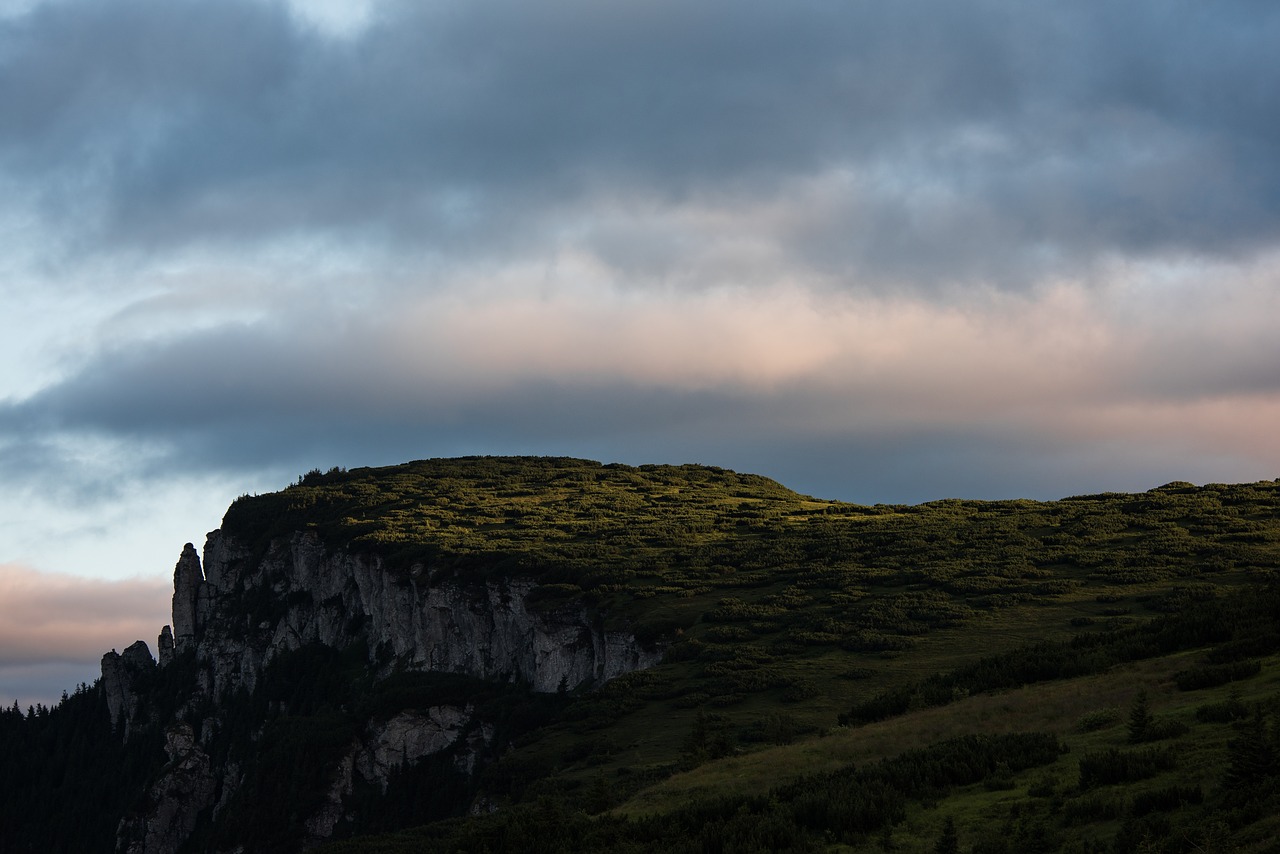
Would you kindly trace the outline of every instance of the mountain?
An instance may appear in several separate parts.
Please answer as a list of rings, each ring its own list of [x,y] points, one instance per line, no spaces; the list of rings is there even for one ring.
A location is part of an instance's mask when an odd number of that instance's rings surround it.
[[[144,641],[103,657],[101,678],[48,709],[0,711],[0,851],[204,851],[793,850],[1264,850],[1280,828],[1280,747],[1275,728],[1280,630],[1280,482],[1231,485],[1168,484],[1145,493],[1079,496],[1054,502],[945,500],[917,506],[862,506],[802,496],[766,478],[702,466],[620,466],[572,459],[474,457],[305,475],[285,491],[237,499],[200,551],[185,545],[174,569],[173,618],[151,649]]]

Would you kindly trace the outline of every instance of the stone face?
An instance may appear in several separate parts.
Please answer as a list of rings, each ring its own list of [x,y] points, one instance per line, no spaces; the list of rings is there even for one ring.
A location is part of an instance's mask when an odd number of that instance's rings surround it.
[[[328,838],[339,820],[345,815],[344,799],[353,792],[356,778],[378,785],[385,792],[392,772],[398,768],[462,743],[457,759],[460,770],[467,774],[473,772],[477,757],[492,740],[494,732],[492,725],[476,723],[471,707],[445,705],[430,708],[424,712],[404,711],[383,722],[370,724],[363,739],[356,741],[335,768],[331,785],[324,802],[304,823],[311,840],[317,842]]]
[[[131,698],[127,679],[120,656],[114,649],[102,656],[101,663],[101,677],[100,686],[105,695],[109,712],[113,725],[118,725],[122,713],[128,705]]]
[[[385,789],[390,772],[396,768],[452,746],[461,736],[472,720],[471,709],[452,706],[440,706],[429,709],[426,714],[404,711],[373,729],[356,759],[356,768],[367,781],[379,783]]]
[[[485,679],[522,679],[541,692],[599,684],[624,673],[657,664],[662,651],[643,648],[630,633],[604,630],[581,608],[542,613],[528,607],[525,600],[537,585],[529,579],[504,579],[466,586],[450,579],[432,583],[423,572],[403,574],[390,573],[377,556],[328,552],[315,534],[305,533],[275,543],[255,565],[246,560],[249,550],[217,530],[210,534],[205,549],[205,579],[196,597],[193,638],[198,659],[207,669],[209,687],[214,696],[242,685],[251,691],[261,667],[276,655],[314,641],[341,649],[363,640],[371,650],[386,649],[400,665],[422,670],[461,673]],[[266,597],[279,604],[270,618],[246,626],[244,600],[251,597]],[[182,649],[179,612],[175,604],[174,623],[179,653]],[[185,551],[176,576],[192,563]]]
[[[176,852],[194,828],[200,812],[212,804],[216,788],[216,779],[212,772],[209,757],[198,746],[191,726],[177,723],[166,731],[166,752],[170,760],[149,792],[149,800],[153,807],[146,814],[129,817],[122,822],[117,834],[117,850],[133,854],[170,854]]]
[[[130,724],[139,714],[139,699],[134,687],[140,676],[156,665],[145,642],[139,640],[127,647],[122,654],[111,651],[102,656],[100,688],[105,695],[112,724],[119,727],[123,722],[127,738]]]
[[[174,657],[175,645],[174,639],[170,625],[165,625],[162,629],[158,637],[158,657],[160,666],[165,666],[172,661]]]
[[[196,631],[196,611],[199,594],[204,582],[200,559],[192,543],[187,543],[175,567],[174,574],[174,590],[172,602],[173,630],[176,651],[181,653],[193,644]]]
[[[328,550],[314,533],[297,533],[256,552],[232,536],[216,530],[208,535],[202,560],[188,543],[174,568],[173,625],[161,631],[158,645],[162,666],[189,652],[194,656],[198,692],[217,709],[239,688],[252,693],[265,666],[276,656],[315,642],[342,650],[358,644],[369,650],[370,671],[414,670],[458,673],[489,680],[521,680],[538,692],[597,685],[622,674],[659,663],[661,650],[641,646],[631,633],[608,630],[581,606],[542,611],[529,606],[529,597],[538,585],[531,579],[509,578],[468,585],[453,579],[433,579],[423,566],[392,572],[377,556]],[[310,844],[325,840],[346,814],[346,803],[358,780],[385,788],[394,769],[448,749],[458,770],[471,775],[495,738],[492,724],[476,719],[472,708],[444,705],[424,709],[408,709],[369,723],[332,770],[328,795],[304,821]],[[203,809],[212,808],[215,817],[241,785],[240,768],[232,763],[213,768],[207,751],[225,711],[215,711],[197,734],[185,723],[167,729],[170,762],[150,790],[150,808],[120,824],[117,850],[143,854],[178,851]],[[103,657],[103,687],[113,719],[132,720],[137,713],[132,674],[155,665],[142,642]]]
[[[121,656],[124,665],[133,673],[144,671],[154,667],[156,663],[145,641],[138,640],[125,649]]]

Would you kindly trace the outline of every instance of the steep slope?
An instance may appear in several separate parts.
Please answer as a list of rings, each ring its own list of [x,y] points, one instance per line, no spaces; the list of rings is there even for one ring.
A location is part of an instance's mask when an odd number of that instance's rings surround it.
[[[629,632],[605,630],[581,605],[536,611],[526,602],[538,584],[529,578],[503,577],[468,582],[432,576],[420,562],[393,573],[379,556],[329,551],[314,532],[300,532],[272,541],[261,557],[236,536],[215,530],[206,541],[204,569],[189,543],[175,570],[173,653],[193,651],[201,670],[202,687],[215,698],[242,687],[252,693],[263,666],[278,655],[312,643],[340,649],[360,643],[403,668],[466,674],[476,678],[524,681],[537,691],[596,686],[620,674],[657,663],[661,652],[643,648]]]
[[[1233,591],[1265,583],[1280,563],[1280,484],[1166,486],[1143,494],[1082,496],[1055,502],[940,501],[918,506],[859,506],[801,496],[765,478],[698,466],[620,466],[557,458],[467,458],[306,475],[287,490],[237,499],[199,553],[188,544],[176,565],[172,624],[160,633],[157,664],[144,643],[103,657],[103,679],[43,715],[0,714],[0,745],[20,768],[39,761],[26,743],[76,741],[78,767],[128,767],[124,783],[68,837],[49,836],[68,759],[44,784],[0,791],[7,850],[281,851],[383,831],[496,810],[496,818],[437,825],[427,836],[467,851],[466,834],[519,821],[530,803],[568,828],[619,805],[654,824],[653,846],[670,848],[690,798],[763,797],[784,778],[804,786],[805,761],[784,758],[814,740],[836,745],[835,724],[887,726],[968,696],[1061,677],[1085,677],[1218,643],[1238,619]],[[976,762],[1029,769],[1055,756],[1039,737],[952,745]],[[680,782],[768,747],[776,760],[740,766],[729,789]],[[111,737],[85,735],[96,716],[115,724]],[[1268,616],[1245,622],[1265,639]],[[583,839],[623,818],[599,819]],[[842,777],[844,787],[882,784]],[[902,748],[925,746],[904,734]]]

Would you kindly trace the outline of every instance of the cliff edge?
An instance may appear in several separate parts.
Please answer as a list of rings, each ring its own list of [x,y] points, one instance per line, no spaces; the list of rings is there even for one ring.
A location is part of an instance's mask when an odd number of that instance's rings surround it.
[[[303,716],[329,700],[282,695],[278,685],[299,662],[325,660],[380,698],[383,684],[421,677],[403,706],[381,700],[363,713],[350,709],[361,697],[340,706],[342,745],[327,750],[319,793],[292,825],[305,843],[324,841],[338,825],[360,821],[351,796],[365,786],[385,792],[395,775],[431,756],[446,755],[452,772],[468,778],[493,759],[500,747],[494,714],[455,692],[450,701],[431,702],[431,674],[506,686],[515,693],[558,694],[593,689],[618,676],[655,665],[662,657],[662,644],[610,623],[605,612],[580,596],[563,594],[577,588],[510,571],[488,571],[483,558],[470,551],[460,572],[453,547],[422,536],[416,556],[401,547],[395,558],[364,541],[322,536],[320,531],[335,521],[320,508],[305,517],[277,514],[261,525],[279,495],[238,501],[220,529],[207,534],[202,556],[189,542],[175,565],[172,622],[158,634],[158,664],[142,641],[103,658],[103,685],[112,722],[125,740],[143,730],[163,732],[167,758],[151,783],[142,808],[121,821],[116,850],[136,854],[176,853],[195,834],[207,834],[199,847],[217,851],[224,818],[253,793],[256,745],[283,719]],[[307,485],[300,481],[292,490],[306,497]]]

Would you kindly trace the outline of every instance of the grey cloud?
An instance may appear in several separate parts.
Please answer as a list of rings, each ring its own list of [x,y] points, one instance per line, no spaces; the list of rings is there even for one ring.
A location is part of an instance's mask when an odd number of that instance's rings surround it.
[[[103,354],[79,373],[22,401],[0,405],[0,437],[11,443],[0,455],[0,470],[9,483],[74,483],[87,500],[103,497],[117,479],[165,478],[175,471],[279,472],[281,484],[311,467],[377,465],[424,457],[479,453],[567,454],[627,462],[698,461],[751,470],[763,468],[806,492],[867,501],[925,500],[945,495],[1054,497],[1049,489],[1135,488],[1201,473],[1212,478],[1215,467],[1249,477],[1244,458],[1207,454],[1191,465],[1183,452],[1115,438],[1125,452],[1115,454],[1101,438],[1090,451],[1066,434],[1033,439],[1001,425],[1019,406],[974,420],[951,422],[947,401],[931,400],[912,416],[912,402],[922,395],[889,378],[844,389],[813,377],[765,391],[721,383],[694,390],[611,375],[558,381],[553,374],[518,375],[510,364],[493,373],[463,363],[419,364],[382,345],[380,326],[352,322],[345,331],[316,335],[310,328],[307,324],[219,327],[161,343],[141,344]],[[1172,337],[1138,352],[1132,364],[1116,366],[1119,385],[1100,400],[1067,389],[1053,407],[1092,407],[1122,400],[1167,406],[1228,393],[1274,393],[1279,386],[1267,353],[1217,352],[1212,336],[1183,340]],[[126,472],[110,471],[96,482],[46,442],[50,437],[107,439],[131,449]],[[1009,380],[1035,375],[1033,365]]]
[[[144,464],[247,468],[307,461],[370,464],[370,459],[389,463],[414,456],[490,452],[488,448],[583,441],[604,435],[617,439],[649,431],[679,431],[683,426],[726,414],[736,405],[732,395],[643,388],[622,380],[568,384],[547,378],[504,382],[491,388],[463,366],[424,374],[376,348],[376,332],[359,340],[311,342],[239,327],[212,331],[167,344],[104,356],[78,375],[22,402],[0,407],[0,434],[39,447],[31,435],[104,435],[153,448],[171,448]],[[11,474],[40,474],[58,455],[49,452],[37,461],[17,452],[0,459]]]
[[[1274,240],[1280,230],[1280,122],[1270,104],[1280,73],[1270,56],[1280,28],[1280,12],[1255,4],[1079,4],[1046,9],[1012,3],[788,4],[702,3],[591,4],[569,0],[536,6],[499,0],[462,4],[389,3],[356,41],[332,41],[294,26],[279,6],[247,0],[218,3],[83,0],[48,4],[0,28],[0,161],[8,172],[45,188],[51,216],[96,218],[97,239],[154,250],[213,240],[243,243],[311,232],[455,258],[544,252],[549,241],[582,225],[600,199],[639,198],[660,206],[709,197],[726,207],[792,192],[794,183],[842,168],[863,176],[865,193],[812,233],[778,236],[793,263],[805,265],[816,245],[829,271],[878,275],[911,282],[980,276],[1013,282],[1061,259],[1086,260],[1111,252],[1237,252]]]

